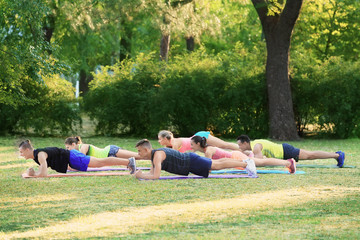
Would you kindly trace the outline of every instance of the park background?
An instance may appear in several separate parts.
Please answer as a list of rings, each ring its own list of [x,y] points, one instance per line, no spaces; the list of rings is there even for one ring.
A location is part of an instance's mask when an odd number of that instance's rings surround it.
[[[63,239],[105,238],[150,239],[262,239],[359,239],[360,218],[358,209],[360,193],[358,164],[360,127],[359,89],[360,83],[360,20],[358,0],[251,1],[239,0],[185,0],[181,1],[159,0],[85,0],[71,1],[51,0],[17,1],[0,0],[0,81],[0,239],[48,238]],[[187,137],[198,131],[209,130],[217,136],[232,142],[240,134],[248,134],[253,138],[271,138],[277,140],[286,140],[297,147],[313,150],[335,151],[342,150],[346,152],[346,164],[357,168],[334,169],[325,167],[336,163],[334,159],[312,161],[311,163],[325,168],[304,168],[305,175],[262,175],[257,179],[216,179],[176,181],[138,181],[129,176],[40,179],[21,179],[20,174],[36,163],[18,157],[17,144],[21,139],[30,138],[36,148],[51,146],[64,147],[64,138],[71,135],[81,135],[85,142],[101,147],[114,144],[135,152],[134,144],[141,138],[149,138],[155,147],[160,147],[156,141],[157,132],[162,129],[172,130],[176,136]],[[268,57],[267,26],[262,26],[261,17],[269,23],[290,23],[295,17],[284,14],[286,4],[298,6],[298,16],[291,32],[291,45],[286,60]],[[280,99],[269,88],[269,64],[278,64],[287,69],[284,81],[277,84]],[[148,161],[138,161],[139,166],[149,166]],[[270,35],[282,47],[282,40]],[[257,11],[265,8],[266,16]],[[279,108],[285,114],[274,114]],[[288,127],[290,131],[280,132]]]
[[[1,24],[0,115],[0,133],[5,134],[67,135],[79,132],[83,117],[91,118],[96,129],[96,134],[107,135],[129,135],[143,137],[155,137],[159,129],[169,129],[179,136],[190,136],[199,130],[208,130],[221,137],[235,137],[244,133],[254,138],[267,137],[282,140],[294,140],[299,136],[313,135],[337,138],[360,137],[359,83],[360,79],[359,51],[360,47],[359,2],[354,0],[336,1],[331,0],[317,1],[306,0],[302,5],[297,5],[299,16],[292,32],[290,51],[278,57],[267,58],[267,52],[274,52],[264,36],[279,42],[279,52],[286,41],[275,30],[295,17],[281,12],[285,10],[285,2],[272,1],[265,5],[267,10],[266,21],[275,23],[273,32],[263,31],[255,2],[245,1],[154,1],[92,1],[88,0],[74,1],[39,0],[35,1],[0,1],[2,12],[0,19]],[[285,70],[285,74],[269,71],[271,63]],[[77,80],[81,97],[74,97]],[[288,128],[287,132],[275,134]]]

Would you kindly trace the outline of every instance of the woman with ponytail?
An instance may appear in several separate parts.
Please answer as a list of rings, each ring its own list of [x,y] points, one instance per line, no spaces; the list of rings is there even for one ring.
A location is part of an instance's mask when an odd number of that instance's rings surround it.
[[[75,136],[77,137],[68,137],[65,141],[65,145],[66,149],[70,150],[74,149],[79,151],[86,155],[100,158],[109,157],[128,158],[133,157],[136,159],[140,159],[140,157],[137,152],[134,152],[122,149],[119,147],[115,145],[109,145],[104,148],[99,148],[95,146],[90,144],[83,144],[80,136]]]

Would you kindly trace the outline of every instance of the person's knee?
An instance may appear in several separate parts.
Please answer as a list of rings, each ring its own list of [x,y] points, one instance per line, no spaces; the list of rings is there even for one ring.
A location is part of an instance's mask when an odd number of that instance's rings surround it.
[[[300,150],[299,159],[306,160],[311,158],[311,152],[303,150]]]
[[[213,161],[211,167],[212,170],[217,170],[222,169],[220,167],[220,163],[218,162]]]

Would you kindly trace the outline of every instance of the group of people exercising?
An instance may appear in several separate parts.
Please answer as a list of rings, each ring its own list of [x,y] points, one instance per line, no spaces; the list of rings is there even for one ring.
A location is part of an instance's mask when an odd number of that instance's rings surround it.
[[[162,170],[179,175],[187,175],[191,173],[207,178],[211,170],[219,170],[229,168],[244,168],[250,177],[257,177],[256,167],[269,166],[286,166],[291,174],[296,172],[296,162],[300,160],[325,159],[332,158],[336,159],[338,167],[343,167],[345,159],[345,153],[341,151],[334,152],[312,151],[303,150],[286,143],[280,144],[262,139],[251,141],[247,135],[242,135],[237,138],[237,143],[227,142],[212,135],[207,131],[201,131],[188,138],[175,138],[171,131],[163,130],[158,133],[158,141],[162,148],[154,149],[148,139],[141,140],[135,145],[137,152],[129,151],[114,145],[110,145],[104,148],[99,148],[90,144],[83,144],[80,137],[70,137],[65,140],[66,149],[54,147],[39,148],[34,149],[29,139],[22,141],[19,146],[20,155],[28,159],[33,159],[39,166],[38,172],[31,168],[26,171],[29,176],[44,177],[48,176],[48,167],[60,173],[65,173],[70,169],[85,171],[89,168],[120,165],[127,166],[132,174],[137,178],[148,179],[159,179]],[[151,160],[150,171],[146,173],[136,169],[136,160]],[[196,152],[202,152],[204,156],[197,155]]]

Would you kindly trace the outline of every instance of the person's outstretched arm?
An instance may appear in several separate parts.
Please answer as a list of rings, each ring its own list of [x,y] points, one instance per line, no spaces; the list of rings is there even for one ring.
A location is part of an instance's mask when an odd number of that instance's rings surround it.
[[[163,151],[157,151],[154,155],[153,164],[151,167],[150,172],[146,173],[144,173],[141,171],[140,170],[135,173],[135,177],[137,178],[148,179],[159,179],[161,172],[161,164],[164,159],[165,159],[166,155]]]
[[[47,153],[43,152],[39,152],[38,156],[38,160],[40,165],[39,166],[39,170],[36,172],[33,168],[29,168],[27,172],[30,175],[28,176],[45,177],[48,175],[47,166],[48,168],[46,160],[48,156],[47,157]]]

